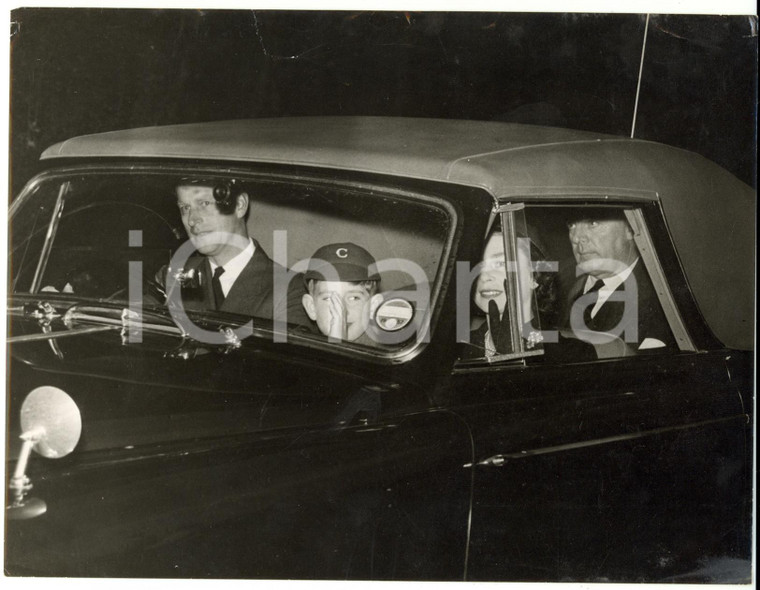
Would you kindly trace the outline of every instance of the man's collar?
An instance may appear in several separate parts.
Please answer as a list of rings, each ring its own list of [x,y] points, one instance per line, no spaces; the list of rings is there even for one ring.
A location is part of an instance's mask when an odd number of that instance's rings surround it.
[[[249,242],[246,247],[224,265],[225,273],[229,276],[237,276],[248,263],[253,256],[255,251],[255,246],[253,240],[249,237]],[[219,266],[209,258],[209,261],[212,273]]]
[[[584,293],[588,291],[596,282],[598,280],[602,280],[604,284],[602,288],[605,291],[614,291],[629,277],[639,260],[638,256],[630,265],[618,273],[610,277],[599,279],[590,274],[587,278],[584,287]]]

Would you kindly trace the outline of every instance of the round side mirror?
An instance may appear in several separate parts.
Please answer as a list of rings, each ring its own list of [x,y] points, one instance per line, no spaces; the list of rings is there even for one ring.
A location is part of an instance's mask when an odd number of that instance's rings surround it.
[[[47,458],[61,458],[72,452],[76,446],[81,436],[82,424],[80,411],[73,399],[61,389],[50,386],[43,386],[35,389],[28,394],[21,407],[20,418],[22,433],[39,432],[39,438],[33,447],[34,451]]]
[[[43,386],[35,389],[28,394],[21,407],[20,420],[22,431],[20,438],[24,441],[9,486],[12,496],[11,504],[6,508],[6,518],[13,520],[33,518],[46,512],[47,506],[44,500],[25,497],[32,485],[25,472],[29,457],[32,450],[48,458],[61,458],[73,451],[80,439],[82,426],[80,411],[72,398],[61,389],[50,386]]]
[[[413,308],[410,302],[401,298],[392,298],[385,301],[376,309],[374,319],[379,328],[385,331],[392,332],[400,330],[409,324],[413,317],[414,313]]]

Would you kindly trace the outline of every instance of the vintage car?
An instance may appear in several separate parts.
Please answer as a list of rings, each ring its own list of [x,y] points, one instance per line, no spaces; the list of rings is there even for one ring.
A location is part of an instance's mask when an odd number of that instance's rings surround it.
[[[12,576],[283,579],[748,582],[752,574],[754,263],[754,190],[702,156],[653,142],[564,129],[491,122],[365,117],[301,118],[214,122],[134,129],[77,137],[52,146],[41,155],[45,167],[10,206],[5,574]],[[360,338],[327,336],[303,313],[251,315],[187,303],[205,284],[187,263],[195,257],[178,204],[178,187],[190,182],[248,197],[247,232],[275,264],[273,286],[300,303],[320,281],[303,276],[318,248],[333,244],[359,245],[371,254],[379,278]],[[605,295],[627,314],[611,330],[559,320],[579,303],[571,292],[593,247],[578,247],[580,227],[618,231],[630,262],[623,281]],[[489,290],[478,282],[490,270],[502,273]]]

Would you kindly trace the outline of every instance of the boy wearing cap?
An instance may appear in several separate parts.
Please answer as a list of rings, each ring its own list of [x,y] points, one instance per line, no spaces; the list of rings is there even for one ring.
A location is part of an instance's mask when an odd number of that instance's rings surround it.
[[[308,292],[302,296],[303,307],[311,320],[316,322],[320,332],[332,340],[355,342],[362,344],[373,345],[372,341],[366,333],[372,310],[381,302],[381,296],[377,293],[380,279],[375,260],[367,250],[353,243],[348,242],[330,244],[319,248],[311,258],[304,278]]]

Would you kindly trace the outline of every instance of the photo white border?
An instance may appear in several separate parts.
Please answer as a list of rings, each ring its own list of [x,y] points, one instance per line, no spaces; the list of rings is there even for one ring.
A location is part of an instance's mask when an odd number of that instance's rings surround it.
[[[576,0],[473,0],[454,2],[450,0],[379,0],[360,2],[353,0],[281,0],[246,2],[200,2],[187,0],[155,2],[136,1],[118,2],[100,0],[91,2],[36,2],[9,7],[7,15],[15,8],[49,7],[54,8],[128,8],[284,10],[419,11],[484,12],[546,12],[733,15],[757,15],[757,3],[751,0]],[[4,590],[16,590],[99,588],[106,583],[109,588],[131,590],[137,584],[146,589],[216,588],[221,582],[225,590],[241,588],[252,589],[289,589],[296,588],[321,589],[348,588],[405,590],[409,588],[471,590],[499,590],[537,586],[542,590],[600,590],[637,590],[659,586],[642,584],[533,583],[417,582],[360,582],[264,580],[175,580],[35,578],[6,577],[3,572],[2,581]],[[0,86],[4,110],[0,130],[5,138],[1,148],[5,164],[0,171],[0,183],[9,189],[9,124],[10,104],[9,79],[10,43],[4,43],[0,52],[0,63],[3,69]],[[3,250],[7,249],[7,206],[2,211],[0,234]],[[666,590],[705,589],[704,585],[667,584],[660,586]],[[709,585],[709,590],[734,590],[752,585]],[[7,277],[7,256],[0,256],[0,276]],[[7,334],[6,314],[2,313],[0,323],[1,334]],[[4,458],[5,436],[0,438],[0,452]],[[1,353],[5,360],[5,338],[2,338]],[[0,301],[6,304],[6,294],[3,288]],[[1,553],[4,557],[4,534],[0,540],[3,544]],[[5,433],[5,416],[3,411],[2,424]],[[753,555],[753,571],[757,564]],[[5,202],[10,203],[10,193]]]

